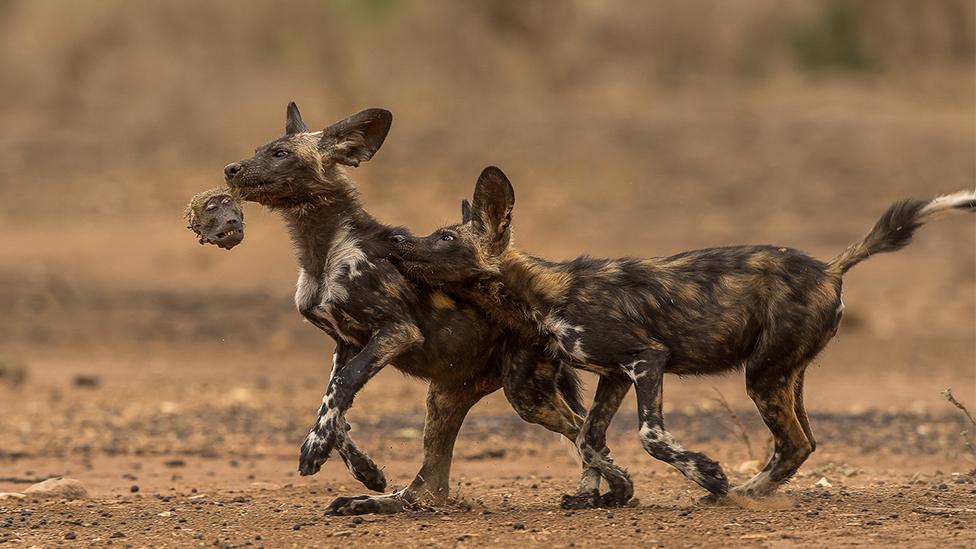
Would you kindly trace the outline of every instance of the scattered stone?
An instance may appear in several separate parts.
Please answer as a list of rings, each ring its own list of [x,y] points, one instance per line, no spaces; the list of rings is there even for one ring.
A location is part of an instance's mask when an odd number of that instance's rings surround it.
[[[359,516],[356,516],[352,518],[352,523],[355,524],[361,524],[365,521],[364,520],[363,518]]]
[[[139,492],[140,488],[139,485],[137,485],[133,484],[130,488],[130,492],[132,493],[136,493]]]
[[[70,540],[74,540],[77,537],[75,532],[73,531],[69,531],[64,535],[64,539]]]
[[[74,479],[56,478],[51,478],[31,486],[24,491],[24,495],[39,498],[61,498],[71,500],[88,498],[88,492],[79,481]]]
[[[117,531],[108,536],[111,537],[109,538],[116,539],[124,538],[126,537],[124,533]]]
[[[526,526],[523,522],[516,522],[512,525],[514,530],[525,530]]]
[[[296,531],[301,529],[301,524],[294,524],[292,528],[292,529]]]
[[[187,463],[181,459],[172,459],[164,462],[164,466],[172,468],[180,467],[184,467]]]
[[[742,474],[753,474],[758,473],[762,464],[761,464],[759,460],[748,460],[739,464],[735,469],[736,472]]]
[[[825,478],[827,477],[821,477],[815,484],[815,486],[826,488],[832,487],[833,485]]]
[[[333,533],[333,537],[346,537],[351,536],[353,532],[350,530],[345,530],[341,531],[338,531]]]
[[[100,378],[96,376],[92,375],[87,375],[82,374],[76,375],[73,379],[73,385],[77,387],[86,388],[96,388],[100,386],[101,382]]]

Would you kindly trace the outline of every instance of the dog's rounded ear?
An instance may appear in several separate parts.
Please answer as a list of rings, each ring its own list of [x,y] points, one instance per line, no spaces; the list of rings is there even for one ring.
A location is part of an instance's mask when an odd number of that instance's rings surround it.
[[[471,203],[466,199],[462,199],[461,204],[461,223],[464,224],[470,222],[472,219]]]
[[[290,135],[300,133],[308,132],[308,128],[303,121],[299,110],[295,102],[291,102],[287,105],[286,115],[285,135]]]
[[[354,167],[363,162],[370,160],[383,144],[392,124],[392,113],[388,110],[377,108],[371,108],[360,112],[330,126],[323,131],[319,147],[329,154],[336,162]]]
[[[498,167],[490,166],[483,170],[476,184],[473,202],[471,207],[473,227],[487,238],[493,250],[500,252],[509,244],[511,217],[515,202],[514,189],[506,175]]]

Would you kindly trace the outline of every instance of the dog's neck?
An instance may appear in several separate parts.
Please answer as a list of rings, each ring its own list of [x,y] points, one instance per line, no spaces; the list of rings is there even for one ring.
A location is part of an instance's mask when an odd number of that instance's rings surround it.
[[[374,219],[362,206],[355,188],[349,181],[327,197],[323,197],[279,210],[287,226],[299,265],[304,270],[311,273],[320,272],[328,261],[330,252],[336,248],[337,240],[349,239],[359,242],[377,237],[381,233],[386,232],[386,227]]]
[[[572,280],[572,275],[558,265],[509,248],[499,258],[500,274],[488,277],[466,288],[466,297],[486,311],[497,321],[524,334],[537,334],[541,320],[564,307]]]

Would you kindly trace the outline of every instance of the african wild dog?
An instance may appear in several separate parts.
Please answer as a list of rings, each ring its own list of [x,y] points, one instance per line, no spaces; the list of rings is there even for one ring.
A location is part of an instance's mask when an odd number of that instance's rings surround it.
[[[257,148],[253,157],[225,167],[225,179],[238,197],[265,205],[281,214],[289,231],[300,269],[295,302],[303,317],[336,340],[333,371],[316,420],[302,447],[299,470],[303,476],[318,472],[343,432],[344,416],[359,389],[381,369],[389,364],[408,374],[430,380],[424,436],[424,464],[407,489],[382,497],[337,498],[328,509],[335,514],[394,512],[415,501],[441,502],[446,499],[453,446],[466,412],[484,396],[502,387],[521,417],[575,440],[583,421],[576,372],[547,358],[543,350],[505,344],[509,335],[485,319],[478,309],[457,301],[441,291],[407,281],[387,259],[393,250],[392,237],[406,230],[377,223],[361,206],[357,191],[342,169],[369,160],[381,146],[391,125],[392,114],[382,109],[367,109],[318,132],[308,131],[294,102],[288,106],[285,135]],[[607,458],[584,471],[583,486],[598,486],[601,473],[617,492],[633,493],[630,478]],[[517,361],[547,374],[527,378],[508,367]],[[606,447],[600,442],[601,456],[607,456]]]
[[[396,236],[400,269],[410,277],[441,287],[450,294],[479,303],[497,321],[519,331],[529,342],[544,340],[553,356],[600,374],[597,400],[602,399],[607,416],[595,418],[600,402],[596,403],[586,423],[604,430],[631,382],[636,388],[642,445],[649,454],[670,464],[714,494],[724,494],[728,483],[718,463],[681,447],[665,429],[662,417],[662,374],[703,375],[745,367],[748,392],[775,439],[774,454],[761,472],[734,492],[762,497],[790,478],[816,446],[802,402],[804,370],[836,332],[842,315],[841,277],[857,263],[876,253],[895,251],[908,244],[914,230],[936,213],[952,209],[976,211],[976,192],[962,192],[928,201],[901,201],[890,207],[867,236],[826,264],[789,248],[766,246],[739,246],[691,251],[669,257],[646,259],[597,259],[582,257],[567,262],[551,262],[518,252],[510,244],[510,224],[515,195],[511,185],[500,169],[486,168],[476,184],[473,205],[464,204],[462,224],[441,228],[426,238]]]
[[[240,243],[244,237],[244,224],[243,209],[239,199],[232,195],[229,188],[215,188],[199,193],[192,197],[184,213],[188,226],[197,236],[200,244],[213,244],[228,250]],[[369,489],[379,491],[385,490],[386,485],[385,475],[370,457],[358,447],[348,435],[349,425],[343,421],[337,451],[345,464],[353,475]]]

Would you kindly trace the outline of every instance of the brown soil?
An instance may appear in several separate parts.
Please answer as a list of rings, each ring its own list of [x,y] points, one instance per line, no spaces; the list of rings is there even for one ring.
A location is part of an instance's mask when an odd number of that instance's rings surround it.
[[[630,508],[566,512],[558,507],[559,495],[575,487],[577,468],[564,444],[548,432],[520,421],[497,393],[475,408],[462,431],[455,455],[453,504],[439,509],[418,509],[397,516],[329,517],[322,512],[334,496],[365,493],[336,459],[312,479],[297,476],[297,446],[318,400],[325,357],[294,354],[277,363],[271,356],[235,354],[204,346],[188,353],[125,351],[119,359],[81,365],[67,358],[47,357],[34,363],[27,383],[0,390],[5,418],[0,427],[0,491],[20,491],[35,480],[61,475],[83,481],[92,499],[80,501],[0,501],[0,541],[30,545],[235,546],[348,546],[349,542],[383,545],[526,545],[587,546],[837,545],[913,543],[970,547],[976,540],[976,455],[968,452],[959,435],[968,421],[921,383],[891,381],[863,386],[849,403],[842,368],[821,363],[811,374],[812,421],[821,445],[783,493],[763,502],[698,503],[702,490],[641,451],[632,428],[632,401],[613,425],[610,440],[617,460],[633,473],[639,501]],[[732,421],[713,399],[713,386],[721,389],[746,424],[755,460],[763,458],[769,441],[756,413],[747,405],[739,378],[671,380],[667,415],[670,428],[684,444],[719,458],[737,482],[748,477],[749,449],[729,427]],[[386,470],[392,488],[408,483],[419,464],[423,385],[392,372],[383,372],[358,399],[352,414],[355,437]],[[917,392],[919,405],[902,409],[889,405]],[[844,344],[832,347],[830,362],[843,362]],[[832,486],[817,486],[822,477]]]

